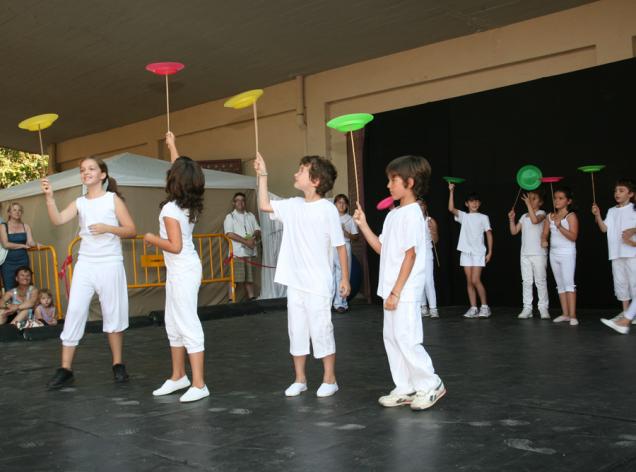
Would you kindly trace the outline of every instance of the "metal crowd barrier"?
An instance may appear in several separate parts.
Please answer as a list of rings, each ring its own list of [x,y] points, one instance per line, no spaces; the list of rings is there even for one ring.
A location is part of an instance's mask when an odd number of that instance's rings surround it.
[[[48,288],[52,293],[58,319],[62,319],[62,309],[58,273],[58,261],[56,252],[54,246],[47,246],[41,245],[38,247],[33,247],[28,250],[30,262],[30,266],[33,272],[33,277],[32,282],[35,287],[40,288]]]

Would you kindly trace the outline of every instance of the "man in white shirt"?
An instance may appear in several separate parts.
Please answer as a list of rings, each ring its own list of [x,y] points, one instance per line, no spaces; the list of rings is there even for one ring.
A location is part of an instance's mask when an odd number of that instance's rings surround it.
[[[224,231],[227,237],[233,241],[234,269],[234,277],[236,285],[244,284],[247,296],[251,300],[255,299],[254,288],[254,273],[253,266],[257,253],[257,245],[260,240],[261,232],[260,227],[254,215],[246,210],[246,198],[245,194],[241,192],[237,192],[233,198],[233,202],[234,210],[225,217],[224,224]]]

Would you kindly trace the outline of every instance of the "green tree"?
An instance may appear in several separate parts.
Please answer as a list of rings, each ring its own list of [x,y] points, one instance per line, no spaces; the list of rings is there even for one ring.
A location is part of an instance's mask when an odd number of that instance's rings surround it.
[[[46,175],[48,167],[48,157],[0,147],[0,188],[7,188],[38,179]]]

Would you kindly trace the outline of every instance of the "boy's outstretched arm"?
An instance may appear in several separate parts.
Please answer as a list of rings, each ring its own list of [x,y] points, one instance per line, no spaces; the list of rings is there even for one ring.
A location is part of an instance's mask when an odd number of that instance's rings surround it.
[[[259,209],[264,212],[273,212],[273,208],[271,206],[268,192],[267,177],[268,175],[266,165],[264,160],[260,153],[257,153],[254,163],[254,168],[257,175],[258,183],[258,189],[257,200]]]
[[[454,192],[455,184],[451,183],[449,183],[449,198],[448,209],[453,215],[457,215],[458,211],[455,207],[454,202]]]
[[[396,282],[389,296],[385,301],[384,308],[390,311],[395,310],[398,304],[401,292],[409,277],[416,259],[415,247],[410,247],[405,253]]]
[[[350,269],[348,263],[348,258],[345,244],[335,248],[337,249],[341,270],[341,278],[339,282],[339,293],[341,297],[345,298],[349,295],[351,291],[350,282],[349,283],[350,277],[349,273]]]
[[[378,254],[380,254],[382,245],[377,235],[372,231],[368,225],[366,220],[366,216],[361,209],[359,202],[357,202],[357,208],[353,214],[353,218],[359,229],[372,249]]]

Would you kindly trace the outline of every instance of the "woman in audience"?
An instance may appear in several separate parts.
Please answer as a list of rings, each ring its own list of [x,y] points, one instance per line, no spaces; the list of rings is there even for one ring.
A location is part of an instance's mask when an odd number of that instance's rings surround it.
[[[6,291],[13,289],[16,285],[15,275],[18,268],[24,266],[29,267],[29,261],[27,249],[36,245],[32,237],[31,228],[22,221],[23,209],[22,205],[17,202],[13,202],[9,205],[8,212],[8,217],[6,223],[0,224],[0,242],[4,248],[8,250],[5,260],[0,269]]]

